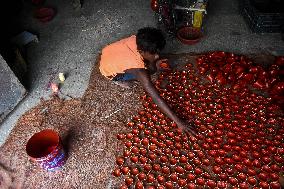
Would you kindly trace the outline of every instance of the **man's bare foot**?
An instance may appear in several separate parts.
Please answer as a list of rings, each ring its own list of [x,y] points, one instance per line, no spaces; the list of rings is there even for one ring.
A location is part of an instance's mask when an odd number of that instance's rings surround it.
[[[113,81],[112,83],[126,89],[129,89],[133,87],[134,85],[134,83],[125,81]]]

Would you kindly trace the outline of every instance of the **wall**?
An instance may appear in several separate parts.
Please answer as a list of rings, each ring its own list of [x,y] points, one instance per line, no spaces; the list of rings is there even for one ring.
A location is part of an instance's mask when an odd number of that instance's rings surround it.
[[[22,85],[18,79],[9,67],[6,62],[3,58],[4,57],[0,56],[0,124],[4,119],[15,107],[25,96],[27,92],[23,85]]]

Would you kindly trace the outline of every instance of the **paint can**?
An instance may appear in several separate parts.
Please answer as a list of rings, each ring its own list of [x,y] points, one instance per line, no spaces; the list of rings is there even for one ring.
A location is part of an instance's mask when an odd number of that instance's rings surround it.
[[[38,163],[40,167],[48,171],[54,171],[60,168],[65,164],[66,160],[67,157],[63,147],[61,139],[57,132],[54,131],[50,129],[46,129],[39,132],[33,135],[28,141],[26,147],[26,151],[30,158],[34,161]]]

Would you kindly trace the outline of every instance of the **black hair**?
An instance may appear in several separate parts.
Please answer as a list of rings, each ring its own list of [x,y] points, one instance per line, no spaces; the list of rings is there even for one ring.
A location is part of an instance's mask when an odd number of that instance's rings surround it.
[[[144,51],[149,53],[154,54],[161,50],[165,47],[166,41],[163,34],[161,30],[154,28],[150,27],[146,27],[138,30],[138,32],[136,36],[136,42],[138,50]]]

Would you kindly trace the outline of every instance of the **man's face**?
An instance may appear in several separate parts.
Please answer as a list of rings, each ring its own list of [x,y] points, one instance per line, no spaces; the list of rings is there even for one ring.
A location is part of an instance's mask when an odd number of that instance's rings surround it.
[[[143,58],[151,63],[152,63],[156,62],[159,58],[159,56],[156,52],[156,54],[152,54],[148,52],[144,51],[139,51],[141,55]]]

